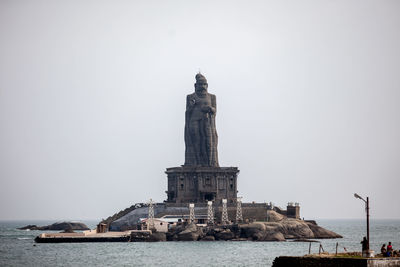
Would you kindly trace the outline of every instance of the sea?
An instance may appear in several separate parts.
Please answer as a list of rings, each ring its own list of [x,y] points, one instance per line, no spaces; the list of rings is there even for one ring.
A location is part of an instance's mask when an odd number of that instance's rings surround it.
[[[206,242],[165,242],[147,243],[143,242],[111,243],[76,243],[36,244],[33,239],[44,231],[37,231],[17,230],[16,228],[31,224],[46,225],[54,223],[56,221],[0,221],[0,266],[135,266],[271,266],[275,257],[282,255],[292,256],[308,254],[310,242],[295,242],[291,241],[281,242],[224,241]],[[333,231],[344,237],[340,239],[323,239],[311,243],[311,253],[319,253],[320,243],[324,251],[334,253],[338,242],[338,252],[351,251],[361,251],[361,239],[366,235],[366,221],[361,219],[347,220],[317,220],[318,225]],[[400,246],[400,220],[370,220],[370,247],[377,252],[383,244],[391,241],[394,249],[398,250]],[[98,221],[82,221],[91,228],[95,228]]]

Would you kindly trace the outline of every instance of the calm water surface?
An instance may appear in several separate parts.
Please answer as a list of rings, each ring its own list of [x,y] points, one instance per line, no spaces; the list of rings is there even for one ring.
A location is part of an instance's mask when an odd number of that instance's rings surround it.
[[[308,253],[309,243],[295,242],[228,242],[224,241],[210,242],[169,242],[147,243],[75,243],[53,244],[35,244],[33,239],[43,231],[28,231],[16,230],[15,228],[30,224],[45,225],[53,223],[55,221],[1,221],[0,226],[0,266],[205,266],[271,266],[274,258],[280,255],[303,255]],[[344,247],[349,251],[360,250],[360,242],[365,233],[365,220],[319,220],[317,224],[343,235],[344,239],[324,240],[319,240],[326,252],[334,252],[336,243],[339,242],[339,251],[344,251]],[[371,237],[371,248],[378,252],[382,244],[392,240],[394,249],[400,249],[400,220],[372,220],[370,233]],[[312,243],[312,252],[317,254],[319,245],[318,243]],[[84,222],[92,229],[98,223],[93,221]]]

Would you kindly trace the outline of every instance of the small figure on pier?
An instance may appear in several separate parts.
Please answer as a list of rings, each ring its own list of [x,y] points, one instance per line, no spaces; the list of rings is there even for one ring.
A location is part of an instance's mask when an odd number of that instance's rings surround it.
[[[368,241],[366,237],[364,236],[362,241],[360,242],[362,245],[362,252],[367,252],[365,251],[369,250],[368,245]]]
[[[392,256],[393,252],[393,248],[391,242],[389,242],[387,246],[387,256],[390,257]]]
[[[386,244],[383,244],[381,248],[381,254],[384,256],[386,256],[386,252],[387,252],[386,248]]]

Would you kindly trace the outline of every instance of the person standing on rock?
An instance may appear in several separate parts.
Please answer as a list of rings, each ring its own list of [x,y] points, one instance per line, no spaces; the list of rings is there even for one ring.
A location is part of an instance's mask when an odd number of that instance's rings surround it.
[[[362,245],[362,251],[364,255],[364,251],[365,252],[369,250],[368,245],[368,241],[366,237],[365,236],[361,242],[360,242]]]

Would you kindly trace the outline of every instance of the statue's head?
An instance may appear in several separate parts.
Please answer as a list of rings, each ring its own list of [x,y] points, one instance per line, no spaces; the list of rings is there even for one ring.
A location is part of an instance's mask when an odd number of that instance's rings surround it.
[[[196,80],[196,83],[194,84],[196,93],[201,95],[202,94],[206,94],[208,88],[208,84],[206,78],[200,73],[199,73],[195,76]]]

